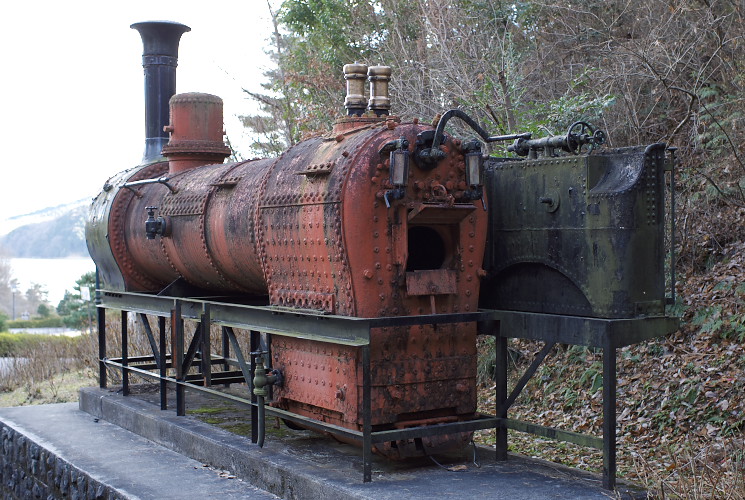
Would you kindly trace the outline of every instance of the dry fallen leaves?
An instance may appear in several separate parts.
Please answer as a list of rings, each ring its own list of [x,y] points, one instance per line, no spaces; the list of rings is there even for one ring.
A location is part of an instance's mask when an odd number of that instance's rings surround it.
[[[738,321],[745,321],[745,242],[734,242],[722,249],[722,260],[705,273],[686,277],[678,282],[678,294],[684,301],[683,328],[670,336],[621,349],[618,354],[618,463],[620,476],[642,482],[654,490],[663,485],[670,491],[683,492],[692,487],[701,488],[698,498],[719,497],[724,490],[730,498],[745,498],[745,447],[741,436],[745,423],[745,334],[738,338]],[[584,384],[579,383],[594,361],[601,360],[600,354],[569,347],[551,353],[510,410],[510,417],[601,437],[602,416],[600,390],[593,391],[586,375]],[[595,451],[511,432],[510,441],[516,451],[596,471],[602,468],[602,456]],[[511,370],[512,384],[522,374],[540,345],[534,342],[513,340],[510,347],[522,353],[516,370]],[[495,412],[494,387],[485,387],[481,389],[480,410]],[[488,432],[480,439],[490,442]]]

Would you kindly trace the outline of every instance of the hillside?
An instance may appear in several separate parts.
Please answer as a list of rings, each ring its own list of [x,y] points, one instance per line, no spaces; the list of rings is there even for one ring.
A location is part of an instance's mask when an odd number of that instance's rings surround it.
[[[31,214],[16,217],[3,221],[3,227],[16,227],[0,238],[0,246],[8,256],[20,258],[60,258],[65,257],[87,255],[87,251],[84,235],[85,220],[87,213],[87,201],[84,206],[77,202],[72,204],[47,209]]]

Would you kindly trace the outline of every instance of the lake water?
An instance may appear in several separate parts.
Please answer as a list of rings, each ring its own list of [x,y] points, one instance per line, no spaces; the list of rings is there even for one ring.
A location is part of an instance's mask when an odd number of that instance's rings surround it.
[[[24,364],[28,362],[28,358],[10,358],[0,357],[0,377],[3,377],[12,372],[14,367],[20,364]]]
[[[87,272],[95,271],[95,265],[90,258],[76,257],[71,258],[51,259],[17,258],[8,259],[10,264],[12,277],[18,280],[21,293],[25,293],[32,283],[40,284],[44,290],[48,291],[48,301],[55,307],[64,296],[65,290],[73,290],[77,279]]]

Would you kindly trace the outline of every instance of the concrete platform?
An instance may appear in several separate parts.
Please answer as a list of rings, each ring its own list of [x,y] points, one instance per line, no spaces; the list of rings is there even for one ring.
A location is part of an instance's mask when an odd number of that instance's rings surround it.
[[[0,409],[0,426],[10,426],[40,445],[68,458],[79,469],[101,483],[114,486],[120,498],[175,498],[195,494],[210,497],[239,498],[272,498],[272,494],[291,499],[417,499],[446,498],[565,499],[647,498],[644,492],[623,487],[619,492],[603,491],[599,477],[545,462],[513,456],[506,462],[494,462],[492,449],[478,448],[477,455],[478,468],[473,462],[472,448],[458,456],[438,457],[444,468],[427,459],[398,463],[376,458],[373,467],[373,483],[363,484],[362,479],[362,460],[359,448],[338,443],[331,438],[308,432],[289,432],[267,436],[265,447],[260,449],[247,438],[221,429],[190,416],[177,417],[172,410],[162,411],[152,401],[158,396],[152,394],[124,397],[115,392],[95,388],[81,390],[80,411],[68,405]],[[200,394],[187,394],[187,408],[207,405]],[[225,479],[217,471],[230,471],[237,479]],[[130,467],[142,463],[142,471]]]
[[[254,499],[270,500],[277,497],[259,489],[227,472],[207,467],[203,464],[80,410],[76,403],[0,408],[0,428],[3,444],[0,495],[3,499],[49,498],[108,499],[120,498],[135,499],[184,499],[186,493],[201,498]]]

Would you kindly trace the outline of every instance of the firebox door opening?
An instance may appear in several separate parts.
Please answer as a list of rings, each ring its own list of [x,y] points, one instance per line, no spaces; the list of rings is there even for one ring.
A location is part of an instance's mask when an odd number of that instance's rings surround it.
[[[406,272],[441,269],[445,266],[448,253],[445,240],[439,231],[431,227],[425,226],[410,226],[408,230],[408,258],[406,268]]]

